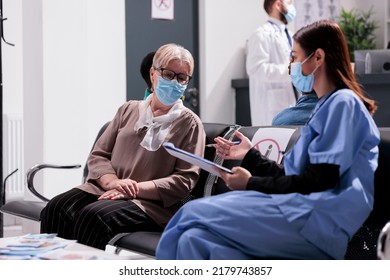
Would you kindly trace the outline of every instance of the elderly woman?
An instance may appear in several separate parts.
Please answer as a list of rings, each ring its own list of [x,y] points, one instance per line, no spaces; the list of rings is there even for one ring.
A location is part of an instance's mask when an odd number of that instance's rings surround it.
[[[104,133],[98,140],[88,159],[89,174],[86,183],[57,196],[50,201],[41,213],[41,233],[57,233],[60,237],[77,240],[81,243],[98,248],[104,248],[108,241],[119,232],[150,231],[161,231],[181,204],[181,200],[187,196],[196,183],[199,173],[199,168],[169,155],[161,145],[165,142],[171,142],[178,147],[200,156],[204,154],[205,133],[200,119],[191,111],[183,106],[181,98],[191,78],[195,66],[191,53],[183,47],[173,44],[168,44],[159,48],[154,57],[150,73],[154,93],[145,100],[139,101],[130,101],[121,106]]]

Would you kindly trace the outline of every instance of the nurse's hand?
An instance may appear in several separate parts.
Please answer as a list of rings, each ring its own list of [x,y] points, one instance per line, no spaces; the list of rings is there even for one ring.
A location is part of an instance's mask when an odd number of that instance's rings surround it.
[[[236,130],[235,133],[236,137],[240,140],[240,144],[232,144],[232,142],[228,140],[221,137],[218,137],[214,139],[216,143],[214,146],[216,149],[216,154],[220,157],[224,159],[227,159],[242,160],[248,151],[252,148],[252,144],[250,140],[240,132]]]
[[[232,190],[245,190],[249,180],[252,175],[249,171],[241,167],[234,167],[232,168],[233,174],[228,173],[216,167],[212,168],[217,171],[227,187]]]

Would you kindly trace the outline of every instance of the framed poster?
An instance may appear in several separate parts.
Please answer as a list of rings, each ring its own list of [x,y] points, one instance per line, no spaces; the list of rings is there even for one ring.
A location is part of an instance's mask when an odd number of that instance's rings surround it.
[[[152,9],[151,14],[152,19],[156,19],[173,20],[174,18],[174,0],[151,0],[151,5]]]
[[[295,23],[296,30],[300,29],[303,26],[311,23],[318,20],[323,19],[330,19],[336,22],[339,15],[340,7],[340,0],[295,0],[294,2],[297,12]]]

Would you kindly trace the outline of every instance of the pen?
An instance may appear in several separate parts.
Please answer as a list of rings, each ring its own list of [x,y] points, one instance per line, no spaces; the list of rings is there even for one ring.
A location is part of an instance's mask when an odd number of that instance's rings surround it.
[[[233,145],[237,145],[240,144],[241,141],[231,141],[233,142],[229,142],[229,144]],[[214,144],[208,144],[204,146],[206,147],[215,147],[213,146],[217,144],[216,143]]]

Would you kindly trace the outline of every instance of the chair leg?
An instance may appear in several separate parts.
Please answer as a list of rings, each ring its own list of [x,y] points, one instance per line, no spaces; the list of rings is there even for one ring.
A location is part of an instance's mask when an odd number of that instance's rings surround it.
[[[6,185],[8,178],[18,171],[18,169],[16,169],[8,175],[4,180],[2,185],[0,189],[0,207],[1,207],[5,204],[6,200]],[[0,238],[3,238],[4,236],[4,217],[2,213],[0,213]]]

